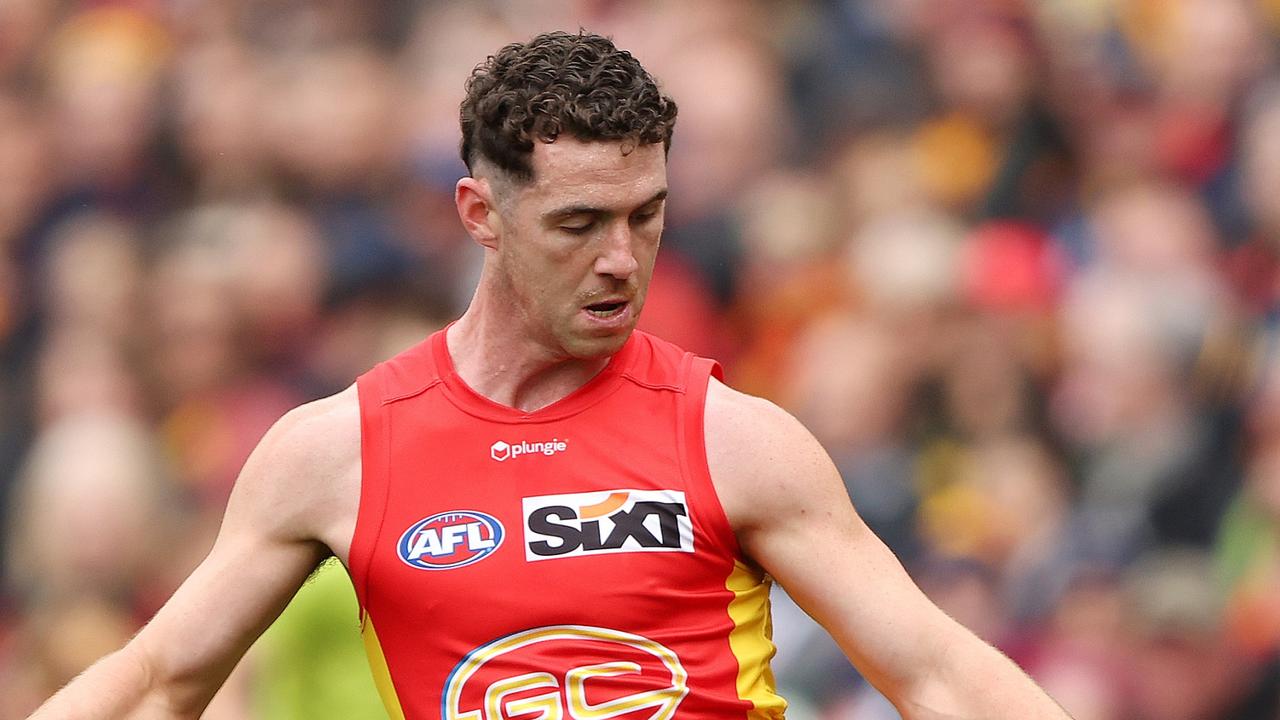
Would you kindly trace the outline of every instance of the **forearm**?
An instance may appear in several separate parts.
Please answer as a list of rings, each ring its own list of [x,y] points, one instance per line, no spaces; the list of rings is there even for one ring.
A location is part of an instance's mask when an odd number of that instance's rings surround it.
[[[185,711],[174,707],[138,649],[132,644],[103,658],[89,668],[42,705],[29,720],[114,720],[118,719],[161,720],[199,717],[199,710]]]
[[[1066,720],[1071,720],[1065,711],[1010,660],[996,649],[980,641],[966,630],[960,629],[956,640],[939,649],[938,660],[933,672],[923,675],[915,685],[904,692],[898,706],[905,720]]]

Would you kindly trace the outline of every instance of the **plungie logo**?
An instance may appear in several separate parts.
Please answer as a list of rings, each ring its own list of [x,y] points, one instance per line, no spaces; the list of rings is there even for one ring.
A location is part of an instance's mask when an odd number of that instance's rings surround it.
[[[538,454],[549,456],[567,450],[567,441],[556,438],[550,440],[533,442],[523,441],[512,444],[500,440],[493,443],[490,449],[491,458],[496,461],[501,462],[519,457],[523,455]]]
[[[426,570],[447,570],[473,564],[487,557],[499,548],[504,538],[504,527],[495,517],[477,511],[450,511],[425,518],[410,526],[402,535],[398,544],[398,552],[402,561],[414,568]]]

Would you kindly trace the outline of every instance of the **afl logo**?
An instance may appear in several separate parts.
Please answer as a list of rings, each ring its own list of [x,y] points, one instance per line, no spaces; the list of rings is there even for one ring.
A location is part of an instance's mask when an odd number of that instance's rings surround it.
[[[398,553],[401,560],[412,567],[425,570],[447,570],[476,563],[494,552],[501,546],[505,533],[502,525],[495,517],[477,511],[450,511],[428,517],[415,523],[402,534],[398,544]]]

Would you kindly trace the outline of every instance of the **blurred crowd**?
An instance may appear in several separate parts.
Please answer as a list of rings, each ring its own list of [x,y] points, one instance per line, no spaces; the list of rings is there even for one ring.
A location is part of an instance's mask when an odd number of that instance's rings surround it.
[[[459,103],[468,71],[497,47],[544,30],[590,28],[635,53],[679,104],[666,234],[642,327],[724,362],[731,384],[779,402],[809,426],[837,461],[855,505],[939,605],[1017,660],[1080,720],[1276,720],[1280,715],[1280,1],[1269,0],[525,0],[0,0],[0,720],[22,717],[82,668],[132,635],[207,551],[238,468],[267,427],[289,407],[340,390],[372,364],[414,343],[461,312],[473,288],[480,256],[454,215]],[[339,600],[337,613],[300,609],[296,617],[337,618],[323,631],[303,621],[251,656],[209,713],[214,718],[359,717],[357,709],[298,707],[349,672],[318,668],[330,632],[355,634],[355,613]],[[782,594],[776,594],[777,673],[796,718],[883,720],[898,717]]]

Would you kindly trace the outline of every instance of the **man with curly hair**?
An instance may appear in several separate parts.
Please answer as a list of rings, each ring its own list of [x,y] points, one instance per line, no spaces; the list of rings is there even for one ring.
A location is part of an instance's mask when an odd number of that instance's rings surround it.
[[[456,206],[464,227],[485,252],[478,288],[468,310],[445,330],[371,370],[346,391],[289,412],[267,435],[244,467],[211,554],[135,639],[90,669],[36,713],[36,718],[197,717],[252,640],[272,621],[316,564],[332,553],[346,565],[355,586],[370,663],[391,717],[496,720],[500,718],[782,718],[785,705],[772,686],[768,594],[773,577],[832,633],[858,668],[909,718],[1066,718],[1065,714],[1008,660],[934,607],[853,511],[831,460],[807,431],[781,409],[723,385],[716,365],[635,329],[655,262],[667,193],[666,164],[677,108],[633,57],[597,35],[553,33],[504,48],[473,72],[461,110],[462,154],[471,174],[456,183]]]

